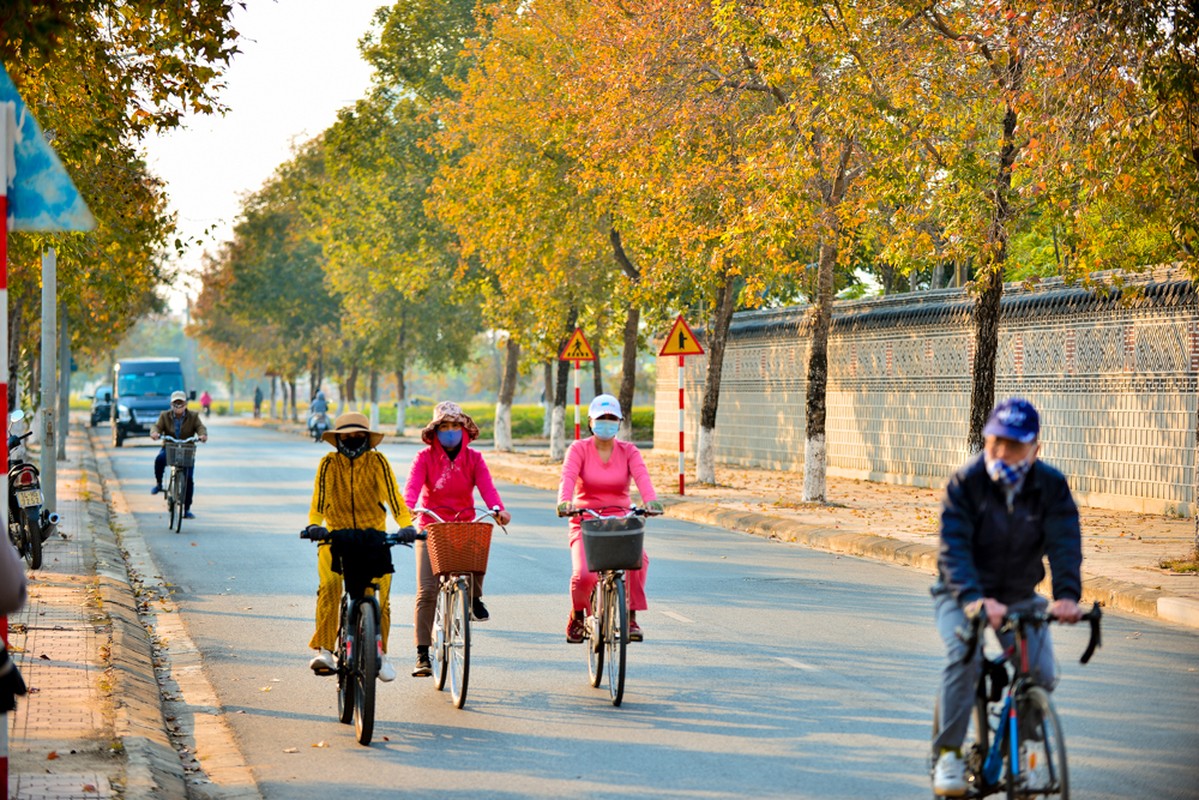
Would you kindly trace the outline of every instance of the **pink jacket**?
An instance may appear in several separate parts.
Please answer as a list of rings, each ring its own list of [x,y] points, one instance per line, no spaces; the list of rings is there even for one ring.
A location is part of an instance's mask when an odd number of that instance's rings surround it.
[[[434,511],[446,521],[474,519],[474,492],[477,487],[484,504],[489,508],[503,505],[481,453],[472,449],[466,436],[456,458],[451,461],[435,436],[432,444],[418,452],[410,469],[404,492],[408,508],[423,507]],[[417,524],[422,528],[437,521],[433,518],[421,513]]]
[[[559,502],[571,502],[576,507],[593,509],[603,514],[603,508],[628,508],[631,504],[629,487],[630,479],[636,484],[643,503],[654,501],[657,497],[642,456],[634,444],[614,439],[614,449],[607,463],[602,461],[595,444],[595,436],[573,442],[568,450],[563,469],[559,493]],[[579,530],[579,517],[571,519],[572,535]]]

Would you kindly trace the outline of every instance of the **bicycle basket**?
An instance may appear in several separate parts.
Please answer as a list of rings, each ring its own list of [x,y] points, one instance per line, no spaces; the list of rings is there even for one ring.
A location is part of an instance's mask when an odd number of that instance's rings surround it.
[[[581,521],[583,543],[588,569],[592,571],[617,570],[638,570],[642,565],[645,519],[640,517],[629,518],[585,519]]]
[[[195,450],[195,443],[186,443],[166,442],[165,446],[167,465],[175,467],[189,468],[194,466]]]
[[[428,536],[426,545],[433,574],[442,574],[454,572],[485,573],[487,565],[492,529],[492,524],[485,522],[444,522],[431,524],[426,529]]]

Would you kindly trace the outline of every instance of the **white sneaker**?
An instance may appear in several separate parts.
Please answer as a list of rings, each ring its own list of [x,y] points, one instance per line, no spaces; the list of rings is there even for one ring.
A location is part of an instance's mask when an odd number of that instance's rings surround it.
[[[336,672],[336,663],[333,654],[328,650],[321,648],[316,651],[316,655],[309,661],[309,667],[315,672]]]
[[[390,682],[395,680],[397,674],[395,669],[386,656],[384,656],[381,661],[380,667],[378,673],[379,680],[386,682]]]
[[[934,770],[933,783],[934,794],[940,797],[960,797],[966,794],[968,787],[965,774],[965,765],[961,756],[953,751],[947,751],[942,753],[938,759]]]

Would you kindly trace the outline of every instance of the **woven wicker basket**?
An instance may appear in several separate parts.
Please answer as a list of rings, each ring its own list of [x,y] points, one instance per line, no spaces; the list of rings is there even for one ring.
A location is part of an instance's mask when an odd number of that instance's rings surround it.
[[[485,522],[445,522],[430,524],[426,529],[428,536],[426,544],[433,573],[438,574],[457,572],[485,573],[487,566],[492,529],[492,524]]]
[[[187,443],[165,442],[166,460],[168,466],[187,468],[194,466],[195,450],[195,442]]]

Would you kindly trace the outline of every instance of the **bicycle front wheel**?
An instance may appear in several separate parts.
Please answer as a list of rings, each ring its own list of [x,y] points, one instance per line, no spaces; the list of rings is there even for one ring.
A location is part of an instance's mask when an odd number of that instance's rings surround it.
[[[175,477],[174,470],[172,467],[166,489],[166,498],[169,516],[168,529],[175,529],[176,513],[182,514],[182,509],[178,508],[175,499]]]
[[[589,676],[589,682],[592,687],[598,687],[602,681],[604,660],[604,618],[603,608],[604,598],[602,579],[593,587],[590,598],[590,611],[585,620],[587,635],[585,642],[587,652]]]
[[[448,584],[443,584],[439,588],[435,603],[435,612],[433,630],[433,642],[430,652],[434,677],[435,690],[441,691],[444,687],[448,676],[448,654],[447,647],[448,637],[449,605],[451,593]]]
[[[347,634],[352,634],[350,615],[352,606],[343,594],[337,640],[338,718],[341,723],[350,725],[353,721],[355,704],[355,684],[353,659],[347,654],[347,648],[353,645]]]
[[[605,642],[607,651],[609,688],[612,704],[618,707],[621,703],[624,689],[626,666],[626,653],[628,637],[626,596],[623,576],[619,576],[613,581],[612,590],[606,593],[606,601],[605,616],[607,620]]]
[[[355,633],[354,646],[357,651],[354,655],[354,719],[357,742],[364,746],[370,744],[373,733],[376,681],[380,655],[380,646],[375,615],[367,603],[359,608]]]
[[[447,642],[447,646],[451,688],[451,695],[455,706],[460,709],[464,706],[467,692],[470,662],[470,583],[468,578],[461,577],[456,580],[450,601],[450,632]]]
[[[1047,692],[1042,687],[1035,686],[1029,688],[1017,705],[1020,735],[1018,771],[1008,784],[1008,798],[1052,797],[1068,800],[1069,794],[1067,761],[1064,740],[1058,717]]]
[[[173,495],[176,513],[175,516],[175,532],[180,533],[184,511],[183,499],[185,494],[186,478],[186,474],[177,469],[173,479],[174,489]]]

